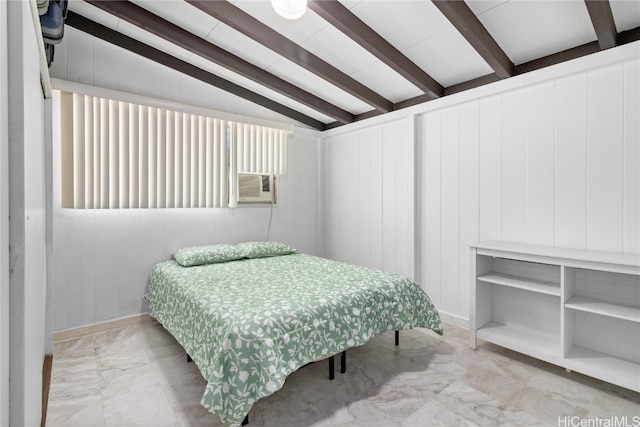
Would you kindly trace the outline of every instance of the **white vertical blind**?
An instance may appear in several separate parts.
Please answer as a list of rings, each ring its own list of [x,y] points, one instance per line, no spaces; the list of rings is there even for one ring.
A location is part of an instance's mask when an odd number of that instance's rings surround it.
[[[235,123],[235,131],[237,135],[237,162],[238,172],[259,173],[281,175],[286,174],[286,144],[288,131],[284,130],[241,123]]]
[[[289,131],[241,123],[166,109],[82,94],[72,93],[73,102],[63,103],[62,114],[73,118],[62,123],[70,123],[68,133],[73,137],[61,142],[73,155],[63,158],[63,170],[71,171],[73,178],[62,187],[65,208],[88,208],[157,208],[222,207],[227,206],[229,194],[229,144],[237,144],[237,171],[280,175],[286,172],[286,140]],[[229,137],[232,130],[237,135],[233,140]]]

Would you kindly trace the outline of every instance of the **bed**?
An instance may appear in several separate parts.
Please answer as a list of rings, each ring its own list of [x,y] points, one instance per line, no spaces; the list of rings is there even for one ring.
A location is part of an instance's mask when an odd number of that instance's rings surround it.
[[[297,252],[286,244],[275,242],[244,242],[237,245],[216,245],[182,249],[174,254],[174,259],[156,264],[149,278],[150,314],[172,334],[196,364],[207,383],[200,403],[230,426],[241,425],[254,402],[279,390],[290,373],[311,362],[366,343],[374,336],[386,330],[401,330],[417,327],[429,328],[442,335],[439,315],[426,293],[414,282],[398,275],[351,265]]]

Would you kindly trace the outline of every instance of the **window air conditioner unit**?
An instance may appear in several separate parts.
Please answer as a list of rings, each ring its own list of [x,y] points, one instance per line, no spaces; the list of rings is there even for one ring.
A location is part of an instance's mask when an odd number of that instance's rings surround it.
[[[274,204],[276,203],[276,198],[275,183],[276,179],[274,175],[270,174],[244,173],[238,173],[238,203],[251,203]]]

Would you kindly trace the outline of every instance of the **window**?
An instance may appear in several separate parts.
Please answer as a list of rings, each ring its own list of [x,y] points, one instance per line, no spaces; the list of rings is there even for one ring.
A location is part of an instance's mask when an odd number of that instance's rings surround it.
[[[63,91],[60,95],[62,176],[62,205],[66,208],[88,209],[222,207],[229,206],[229,174],[245,172],[272,174],[284,174],[286,170],[286,145],[288,130],[217,118],[204,114],[194,113],[163,107],[153,103],[130,102],[93,95]],[[237,159],[236,168],[230,168],[231,159]]]

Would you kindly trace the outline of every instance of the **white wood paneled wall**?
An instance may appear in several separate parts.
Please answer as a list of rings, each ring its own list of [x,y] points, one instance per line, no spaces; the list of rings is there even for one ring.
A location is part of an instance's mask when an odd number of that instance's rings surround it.
[[[330,258],[414,277],[414,139],[411,120],[403,119],[359,130],[339,134],[323,139],[324,206],[325,210],[324,235],[324,255]]]
[[[169,259],[175,249],[185,246],[266,239],[271,213],[269,208],[256,207],[232,209],[143,209],[79,210],[61,209],[59,179],[54,179],[54,283],[53,287],[54,313],[54,332],[144,312],[148,309],[142,299],[151,269],[157,262]],[[170,69],[160,66],[127,51],[86,35],[69,27],[63,42],[56,47],[56,57],[51,70],[52,76],[61,79],[235,113],[271,120],[290,122],[281,116]],[[318,206],[318,132],[297,128],[288,138],[288,166],[286,174],[278,179],[278,206],[274,207],[269,238],[289,243],[304,253],[320,254],[322,245],[318,241],[317,225],[321,216]],[[54,177],[60,177],[60,153],[53,152]],[[53,116],[54,129],[57,118]]]
[[[468,319],[469,293],[469,243],[480,240],[501,240],[553,246],[639,254],[640,250],[640,150],[639,61],[634,60],[584,72],[430,112],[417,116],[418,193],[418,277],[440,311],[464,320]]]

